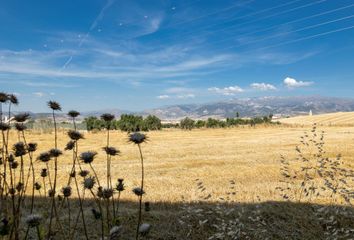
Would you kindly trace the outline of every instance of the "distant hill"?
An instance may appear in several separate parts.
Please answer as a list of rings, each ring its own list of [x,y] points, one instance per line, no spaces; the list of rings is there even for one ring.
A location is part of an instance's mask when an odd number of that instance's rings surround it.
[[[320,124],[323,125],[354,125],[354,112],[339,112],[335,113],[323,114],[318,115],[308,116],[301,116],[283,119],[278,120],[283,123],[292,124],[297,124],[310,125],[314,123]]]
[[[234,99],[226,101],[202,104],[181,105],[169,106],[145,111],[143,115],[152,114],[164,119],[179,119],[187,116],[194,118],[203,118],[214,117],[218,118],[235,117],[236,112],[239,112],[241,117],[251,117],[268,115],[270,114],[282,116],[289,116],[308,115],[310,110],[315,114],[319,114],[337,112],[343,112],[354,111],[354,99],[348,99],[328,97],[312,96],[301,97],[267,97],[238,99]]]
[[[203,104],[195,104],[175,105],[146,110],[139,112],[134,112],[126,110],[116,109],[108,109],[86,112],[82,112],[81,119],[88,116],[99,116],[104,113],[112,113],[118,118],[121,114],[125,114],[129,113],[146,116],[150,114],[155,115],[164,120],[178,120],[187,117],[198,119],[205,119],[209,117],[212,117],[221,119],[229,117],[235,117],[237,111],[241,117],[248,117],[263,116],[271,114],[281,117],[289,117],[303,115],[308,115],[310,109],[314,115],[337,112],[349,112],[354,111],[354,99],[314,96],[299,96],[297,97],[265,97],[253,98],[233,99],[225,101],[207,103]],[[51,113],[40,113],[32,115],[35,118],[51,117]],[[57,116],[63,119],[67,118],[66,114],[60,112]]]

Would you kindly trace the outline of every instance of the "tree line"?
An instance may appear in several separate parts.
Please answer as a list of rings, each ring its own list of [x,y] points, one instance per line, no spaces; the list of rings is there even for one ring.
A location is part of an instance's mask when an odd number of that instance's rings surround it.
[[[131,114],[122,114],[119,120],[114,120],[110,122],[110,126],[107,126],[107,123],[101,119],[96,117],[91,117],[85,118],[84,123],[88,131],[105,129],[108,127],[111,129],[119,130],[128,132],[143,131],[161,130],[163,128],[179,128],[187,130],[191,130],[197,128],[223,128],[236,126],[243,125],[247,125],[254,126],[258,124],[280,124],[272,122],[273,115],[261,117],[257,117],[248,119],[240,118],[238,114],[236,114],[236,118],[227,118],[226,120],[222,120],[211,118],[206,119],[208,120],[194,120],[188,117],[184,118],[178,123],[162,123],[160,119],[154,115],[150,115],[145,118],[144,117]]]

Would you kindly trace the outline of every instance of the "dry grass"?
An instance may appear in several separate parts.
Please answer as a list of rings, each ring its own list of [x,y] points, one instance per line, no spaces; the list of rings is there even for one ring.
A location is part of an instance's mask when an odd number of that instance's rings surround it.
[[[314,123],[316,123],[320,125],[329,126],[354,126],[354,112],[340,112],[336,113],[333,113],[317,115],[309,116],[301,116],[278,120],[282,123],[288,124],[307,125],[311,125]]]
[[[280,178],[280,154],[286,156],[290,159],[295,157],[295,147],[299,142],[299,137],[310,127],[259,127],[254,128],[245,127],[241,128],[183,131],[179,130],[167,130],[148,133],[149,142],[143,146],[146,165],[146,200],[153,202],[179,202],[183,199],[190,201],[197,200],[198,196],[195,192],[195,179],[201,179],[212,195],[211,201],[217,200],[218,196],[225,194],[228,182],[231,178],[236,181],[237,195],[237,200],[246,203],[260,201],[280,200],[279,195],[275,189],[279,184]],[[116,131],[111,136],[112,145],[119,148],[122,153],[113,160],[112,175],[116,178],[124,178],[128,189],[138,186],[140,173],[138,151],[136,147],[128,143],[126,133]],[[342,154],[344,162],[350,167],[354,167],[354,127],[324,127],[326,143],[325,148],[327,157],[335,157],[338,153]],[[105,155],[101,147],[105,145],[105,136],[103,132],[97,133],[85,133],[85,139],[80,144],[80,151],[94,150],[100,153],[94,163],[95,169],[102,175],[105,171]],[[38,142],[39,152],[49,150],[52,146],[52,134],[43,134],[27,133],[27,138],[31,141]],[[71,153],[65,153],[59,160],[59,186],[64,186],[71,166]],[[59,147],[63,149],[68,139],[63,130],[59,135]],[[123,200],[137,200],[131,191],[123,193]],[[41,163],[37,163],[36,167],[39,172]],[[325,198],[320,203],[326,203]]]

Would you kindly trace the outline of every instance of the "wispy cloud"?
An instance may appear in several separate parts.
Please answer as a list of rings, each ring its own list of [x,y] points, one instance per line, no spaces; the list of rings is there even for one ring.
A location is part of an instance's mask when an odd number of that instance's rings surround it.
[[[284,82],[283,80],[285,86],[289,88],[295,88],[306,87],[310,86],[314,84],[314,82],[312,82],[306,81],[308,82],[303,81],[299,81],[293,78],[288,77],[284,79]]]
[[[161,95],[157,96],[157,98],[163,100],[164,99],[168,99],[171,97],[168,95]]]
[[[235,94],[244,92],[244,91],[241,87],[237,86],[232,86],[228,87],[220,88],[216,87],[208,88],[208,91],[219,94],[227,96],[230,96],[235,95]]]
[[[253,83],[249,86],[251,86],[251,88],[258,90],[264,91],[275,90],[277,89],[274,85],[265,83]]]

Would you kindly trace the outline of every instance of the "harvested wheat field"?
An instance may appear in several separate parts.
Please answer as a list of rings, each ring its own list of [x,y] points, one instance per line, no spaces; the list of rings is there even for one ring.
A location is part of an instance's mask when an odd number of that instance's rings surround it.
[[[320,125],[329,126],[354,126],[354,112],[338,112],[336,113],[322,114],[318,115],[308,116],[301,116],[284,119],[278,120],[282,123],[287,124],[310,125],[316,123]]]
[[[195,180],[200,178],[212,194],[210,201],[214,201],[227,190],[228,180],[235,180],[237,188],[237,200],[241,202],[247,202],[275,200],[279,200],[279,196],[274,189],[279,185],[280,175],[280,156],[285,155],[290,159],[295,158],[295,147],[299,145],[300,137],[306,131],[310,131],[312,127],[264,127],[260,126],[255,128],[245,127],[225,129],[207,129],[188,131],[175,130],[153,131],[147,133],[149,141],[141,146],[145,158],[146,176],[146,198],[150,201],[178,202],[184,199],[190,201],[197,200]],[[121,132],[112,132],[111,137],[111,145],[116,147],[122,152],[112,160],[112,175],[116,178],[124,178],[128,189],[138,185],[140,173],[140,162],[138,148],[132,144],[128,143],[128,134]],[[326,127],[319,130],[325,130],[325,149],[329,157],[334,157],[339,154],[343,155],[344,162],[354,167],[354,127]],[[105,146],[106,136],[104,131],[96,133],[84,133],[85,139],[79,143],[79,152],[91,150],[98,152],[98,156],[93,164],[99,175],[106,172],[106,156],[101,147]],[[59,159],[59,184],[65,184],[72,165],[71,152],[67,152]],[[38,151],[42,152],[52,148],[53,135],[29,133],[27,139],[38,143]],[[59,137],[59,148],[64,149],[66,144],[69,140],[65,132],[61,131]],[[122,197],[131,200],[135,198],[133,194],[127,193]]]
[[[340,236],[347,240],[354,232],[353,210],[340,194],[332,194],[325,190],[319,189],[307,196],[301,194],[315,186],[322,186],[323,182],[316,174],[301,187],[301,183],[310,171],[304,173],[300,170],[303,165],[298,160],[300,150],[305,157],[313,158],[317,144],[310,145],[316,141],[322,142],[323,156],[332,159],[340,159],[342,166],[349,171],[354,169],[354,127],[327,127],[268,125],[260,125],[255,127],[240,127],[224,129],[204,129],[185,131],[177,129],[146,132],[149,140],[141,145],[145,163],[145,188],[144,202],[149,201],[151,210],[143,213],[143,219],[154,226],[147,237],[141,239],[304,239],[325,239]],[[124,226],[123,239],[133,239],[138,205],[137,198],[131,190],[139,185],[141,175],[140,156],[137,146],[129,142],[127,133],[112,131],[110,135],[111,145],[116,147],[122,152],[112,159],[112,179],[124,178],[126,191],[122,191],[120,213],[116,220]],[[98,155],[92,164],[105,186],[106,156],[102,148],[106,143],[106,131],[99,132],[83,132],[85,139],[79,141],[78,152],[97,151]],[[52,148],[54,134],[26,131],[27,142],[38,142],[37,155]],[[59,158],[58,184],[60,188],[66,186],[72,163],[72,151],[66,151]],[[68,221],[80,211],[75,194],[67,201],[71,201],[71,210],[64,202],[59,209],[64,215],[62,222],[69,222],[69,228],[73,228],[73,219]],[[98,207],[88,192],[83,204],[85,208],[86,224],[90,230],[99,223],[94,219],[91,210]],[[284,185],[284,157],[295,173],[285,173],[298,178]],[[64,149],[69,139],[65,129],[60,129],[58,136],[58,149]],[[49,207],[48,202],[42,199],[43,189],[36,192],[36,206],[40,209]],[[100,238],[99,228],[95,231],[90,231],[90,237],[94,239]],[[37,161],[35,167],[38,176],[45,164]],[[74,227],[83,233],[83,227],[80,222]],[[85,239],[84,235],[73,234],[74,239]],[[92,172],[88,166],[82,163],[82,168]],[[352,184],[353,176],[348,176],[348,181]],[[16,134],[12,133],[11,139],[16,139]],[[327,193],[314,196],[316,192]],[[339,221],[341,225],[340,230],[336,226]],[[289,187],[285,192],[284,198],[284,186]],[[64,237],[58,233],[57,239]],[[72,216],[65,214],[68,210]],[[313,140],[319,138],[323,140]]]

